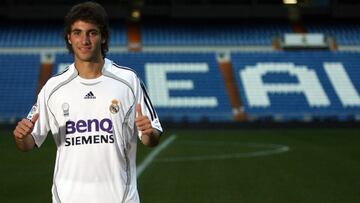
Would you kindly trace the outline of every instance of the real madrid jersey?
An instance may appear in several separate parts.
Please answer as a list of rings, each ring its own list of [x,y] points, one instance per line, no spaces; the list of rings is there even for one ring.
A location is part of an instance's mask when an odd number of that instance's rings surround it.
[[[57,146],[57,151],[52,190],[53,202],[78,203],[104,202],[108,203],[115,202],[139,202],[136,181],[136,148],[137,138],[141,136],[137,129],[134,122],[136,114],[135,107],[137,103],[141,104],[143,114],[148,116],[152,123],[153,128],[163,131],[160,122],[143,85],[135,73],[130,69],[118,66],[106,58],[101,77],[94,79],[84,79],[79,76],[74,64],[70,65],[67,70],[61,74],[51,78],[42,89],[38,96],[37,107],[39,118],[34,127],[32,135],[38,148],[44,141],[50,129]]]

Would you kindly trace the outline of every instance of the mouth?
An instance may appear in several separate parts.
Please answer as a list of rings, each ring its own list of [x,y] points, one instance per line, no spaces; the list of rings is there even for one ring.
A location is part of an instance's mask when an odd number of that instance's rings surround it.
[[[82,52],[87,52],[91,51],[91,47],[79,47],[79,50]]]

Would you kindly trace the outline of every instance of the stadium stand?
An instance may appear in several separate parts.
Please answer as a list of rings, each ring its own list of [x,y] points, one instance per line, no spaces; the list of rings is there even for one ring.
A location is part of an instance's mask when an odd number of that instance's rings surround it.
[[[252,21],[250,22],[242,21],[244,22],[216,22],[216,21],[204,24],[204,22],[198,22],[192,23],[179,21],[181,22],[167,22],[169,23],[149,22],[143,23],[141,27],[142,31],[142,42],[144,46],[151,45],[163,46],[180,45],[223,45],[271,45],[271,40],[273,36],[287,32],[291,32],[291,28],[288,22],[272,22],[268,23]]]
[[[273,118],[285,120],[324,119],[335,117],[341,120],[352,119],[360,113],[360,98],[359,94],[360,86],[359,79],[360,75],[358,58],[360,53],[348,52],[306,51],[300,51],[296,52],[249,53],[232,53],[232,60],[239,89],[240,94],[245,106],[245,112],[249,115],[256,118]]]
[[[162,23],[146,22],[141,25],[141,38],[143,46],[169,46],[176,45],[180,46],[185,45],[250,45],[271,45],[271,41],[272,37],[287,32],[291,32],[291,28],[289,24],[284,21],[282,22],[263,23],[259,22],[238,22],[235,24],[215,22],[211,24],[195,23],[191,24],[183,22]],[[63,47],[64,43],[62,37],[62,24],[12,24],[2,23],[0,27],[0,47]],[[110,46],[125,46],[127,41],[125,24],[117,23],[112,24]]]
[[[34,94],[36,90],[37,80],[39,72],[40,60],[39,61],[40,56],[37,54],[0,54],[0,79],[1,83],[0,88],[1,101],[0,110],[0,121],[10,121],[14,122],[16,118],[17,119],[22,117],[27,114],[33,104],[34,104],[36,96]]]
[[[54,25],[48,24],[18,24],[14,25],[6,24],[2,24],[0,27],[0,46],[3,47],[45,47],[64,46],[62,38],[62,30],[61,26]]]
[[[292,120],[335,119],[344,120],[359,119],[360,115],[359,52],[335,51],[264,51],[263,47],[271,47],[271,38],[291,31],[291,25],[282,21],[270,21],[263,23],[256,21],[243,21],[232,24],[219,22],[199,24],[198,22],[188,23],[181,21],[160,24],[152,21],[141,23],[142,46],[162,48],[171,47],[173,51],[150,50],[134,52],[112,48],[126,47],[127,43],[127,26],[120,23],[113,24],[110,52],[107,56],[119,64],[133,68],[145,82],[161,117],[170,121],[233,121],[233,108],[230,106],[224,80],[219,70],[218,50],[211,49],[207,51],[193,52],[190,47],[233,46],[239,47],[238,51],[230,50],[230,58],[244,113],[251,119],[272,119],[285,121]],[[1,78],[0,94],[9,95],[9,99],[1,100],[0,115],[1,121],[13,121],[25,115],[34,101],[40,65],[40,50],[56,48],[52,73],[56,74],[72,62],[72,57],[66,53],[61,34],[62,29],[60,24],[46,24],[36,23],[31,25],[2,23],[0,27],[0,65],[5,68],[0,68]],[[322,32],[335,36],[339,46],[358,46],[360,41],[356,34],[359,29],[358,25],[350,23],[342,25],[312,22],[305,24],[307,32]],[[248,82],[240,73],[251,74],[243,70],[252,70],[260,67],[264,70],[254,73],[262,75],[257,83]],[[255,52],[241,51],[248,46],[260,47]],[[32,54],[20,54],[15,50],[30,49]],[[188,46],[187,50],[176,51],[181,46]],[[309,83],[309,77],[301,77],[302,73],[315,79]],[[254,104],[252,96],[260,98]],[[316,88],[308,84],[316,84]]]
[[[22,48],[41,47],[47,47],[51,48],[55,47],[59,47],[63,48],[65,45],[63,39],[62,32],[63,34],[63,28],[61,24],[57,23],[52,24],[48,23],[23,24],[19,23],[15,24],[1,23],[0,26],[0,47]],[[126,42],[126,37],[125,26],[119,23],[111,28],[111,37],[110,46],[125,46]]]
[[[254,119],[272,119],[293,120],[324,119],[336,117],[342,120],[354,119],[360,112],[360,99],[358,91],[360,87],[359,79],[360,75],[358,59],[360,53],[354,52],[298,51],[296,52],[250,52],[232,53],[232,63],[241,99],[244,104],[244,112]],[[231,110],[224,86],[224,82],[221,77],[214,53],[141,53],[108,54],[114,61],[124,66],[134,68],[150,89],[151,95],[155,95],[154,102],[158,109],[160,115],[175,121],[187,120],[192,121],[198,121],[202,119],[207,119],[211,121],[231,121]],[[249,67],[260,67],[258,63],[271,65],[270,70],[262,75],[260,83],[254,83],[254,87],[245,83],[249,80],[241,77],[240,72]],[[180,86],[183,81],[190,81],[194,84],[188,89],[174,88],[169,87],[161,89],[155,85],[149,85],[149,81],[156,81],[160,84],[170,85],[171,81]],[[201,97],[215,98],[218,103],[213,107],[191,104],[191,98],[203,98]],[[66,54],[59,54],[53,67],[64,67],[73,60]],[[190,69],[186,70],[188,66],[201,64],[205,63],[209,67],[208,71],[198,72]],[[326,72],[326,64],[341,64],[340,68],[336,67],[341,72]],[[339,73],[335,77],[348,77],[349,84],[342,80],[340,86],[329,74]],[[145,69],[150,63],[160,68],[164,65],[169,69]],[[249,100],[254,99],[247,91],[251,91],[258,95],[253,106]],[[314,80],[301,81],[308,76],[309,71]],[[279,71],[275,68],[283,65],[287,66]],[[262,101],[261,93],[264,93],[266,101]],[[257,80],[248,76],[250,83]],[[269,90],[263,90],[270,85],[275,85]],[[173,103],[175,97],[181,103]],[[152,75],[151,71],[161,71]],[[349,98],[355,102],[349,104]],[[175,66],[181,69],[170,69]],[[166,99],[168,103],[160,103]],[[58,70],[54,68],[54,75]],[[346,92],[341,95],[340,91]],[[292,73],[293,68],[296,73]],[[345,71],[344,75],[341,70]]]
[[[308,32],[319,33],[323,33],[327,35],[335,37],[338,44],[343,45],[360,45],[360,38],[358,33],[360,32],[360,26],[357,22],[347,21],[330,21],[332,22],[326,21],[307,21],[305,24],[306,28]]]

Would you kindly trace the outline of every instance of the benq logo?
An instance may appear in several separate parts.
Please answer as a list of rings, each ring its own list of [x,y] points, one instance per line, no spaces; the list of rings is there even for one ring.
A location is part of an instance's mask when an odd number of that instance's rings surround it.
[[[66,122],[66,134],[73,134],[77,132],[79,133],[90,132],[99,132],[100,130],[105,132],[112,133],[113,133],[113,125],[110,119],[106,118],[101,120],[100,121],[96,119],[80,120],[76,122],[70,120]]]

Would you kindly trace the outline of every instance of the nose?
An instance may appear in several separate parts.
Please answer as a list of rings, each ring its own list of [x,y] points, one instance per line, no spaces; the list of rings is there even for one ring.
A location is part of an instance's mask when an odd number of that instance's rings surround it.
[[[85,45],[89,45],[90,43],[90,36],[87,34],[83,34],[81,40],[82,44]]]

